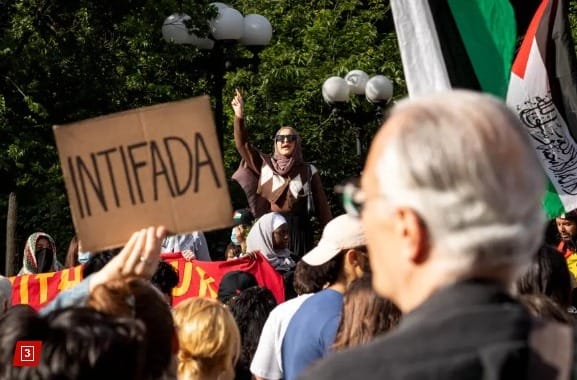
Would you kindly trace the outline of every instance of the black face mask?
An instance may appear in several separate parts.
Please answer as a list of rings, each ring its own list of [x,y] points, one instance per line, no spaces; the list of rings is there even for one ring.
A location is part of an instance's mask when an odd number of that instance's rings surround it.
[[[43,273],[48,272],[52,269],[53,256],[53,252],[49,247],[44,249],[40,249],[36,250],[35,255],[38,267],[38,273]]]

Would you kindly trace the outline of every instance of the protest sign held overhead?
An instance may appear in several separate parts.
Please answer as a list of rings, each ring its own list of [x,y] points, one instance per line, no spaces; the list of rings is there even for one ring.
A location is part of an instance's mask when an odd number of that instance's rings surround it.
[[[63,126],[55,126],[54,131],[62,169],[75,228],[84,249],[88,251],[96,251],[124,244],[135,230],[152,225],[164,225],[173,233],[186,233],[196,230],[209,230],[232,225],[232,208],[208,96],[127,111]]]

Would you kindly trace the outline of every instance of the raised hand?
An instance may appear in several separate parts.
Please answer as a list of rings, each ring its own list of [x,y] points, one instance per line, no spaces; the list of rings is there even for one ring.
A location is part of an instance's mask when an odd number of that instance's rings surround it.
[[[243,118],[243,113],[244,103],[242,95],[238,89],[236,89],[235,92],[236,94],[231,103],[233,109],[235,114],[235,117],[242,118]]]
[[[189,249],[187,250],[182,250],[181,254],[185,260],[190,261],[196,259],[195,251],[194,253],[193,251]]]

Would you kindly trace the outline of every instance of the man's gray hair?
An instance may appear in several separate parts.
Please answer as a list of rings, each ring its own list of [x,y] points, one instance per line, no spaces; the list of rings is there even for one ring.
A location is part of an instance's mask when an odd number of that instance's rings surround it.
[[[542,241],[545,221],[541,200],[545,190],[545,175],[527,136],[515,114],[500,101],[488,95],[462,90],[439,94],[432,97],[403,100],[394,107],[389,120],[401,125],[389,140],[377,165],[377,175],[382,193],[395,205],[409,207],[418,213],[427,227],[433,251],[439,262],[453,270],[467,272],[474,268],[484,270],[508,267],[518,271],[525,266]]]

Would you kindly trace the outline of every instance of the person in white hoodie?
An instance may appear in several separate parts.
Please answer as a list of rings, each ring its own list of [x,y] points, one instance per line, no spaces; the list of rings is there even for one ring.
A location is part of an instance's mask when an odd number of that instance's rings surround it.
[[[289,323],[291,319],[303,302],[315,293],[322,290],[327,281],[326,271],[321,267],[312,266],[301,260],[296,265],[294,276],[294,288],[298,296],[292,299],[278,305],[272,310],[264,326],[260,337],[258,346],[253,358],[250,369],[256,380],[271,380],[283,378],[281,349],[284,336]]]

